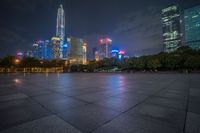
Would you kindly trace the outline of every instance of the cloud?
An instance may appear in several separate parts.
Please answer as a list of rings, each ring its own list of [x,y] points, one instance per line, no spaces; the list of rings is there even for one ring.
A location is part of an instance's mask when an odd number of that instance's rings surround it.
[[[122,49],[126,50],[127,52],[130,56],[148,54],[152,54],[160,52],[162,49],[162,28],[160,14],[160,9],[154,6],[149,6],[148,8],[144,9],[143,10],[139,9],[133,12],[128,13],[124,16],[122,17],[116,22],[114,30],[109,33],[107,33],[113,40],[113,45]],[[91,48],[96,46],[97,48],[98,46],[98,38],[103,34],[99,33],[94,34],[88,35],[84,37],[89,42],[90,50],[91,52]]]
[[[8,6],[5,7],[9,7],[8,8],[13,10],[13,9],[17,11],[22,11],[22,12],[26,11],[27,12],[31,12],[33,13],[35,11],[37,2],[39,0],[2,0],[2,4],[3,3]]]
[[[19,47],[21,51],[22,50],[28,49],[31,43],[27,40],[23,36],[16,32],[7,28],[0,27],[0,42],[1,48],[0,46],[0,51],[3,51],[0,54],[0,56],[4,56],[4,55],[9,53],[11,54],[15,54],[15,51],[19,49]]]
[[[129,53],[140,54],[149,54],[159,52],[162,48],[162,30],[160,18],[160,10],[156,7],[151,6],[141,11],[136,11],[127,15],[120,20],[117,25],[115,30],[111,33],[112,35],[116,40],[118,42],[125,47]]]

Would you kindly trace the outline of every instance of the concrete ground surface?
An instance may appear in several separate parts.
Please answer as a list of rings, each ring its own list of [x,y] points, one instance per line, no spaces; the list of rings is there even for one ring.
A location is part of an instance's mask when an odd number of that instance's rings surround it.
[[[106,74],[88,73],[61,74],[0,74],[0,133],[200,133],[200,75],[196,74],[187,75],[183,74]]]

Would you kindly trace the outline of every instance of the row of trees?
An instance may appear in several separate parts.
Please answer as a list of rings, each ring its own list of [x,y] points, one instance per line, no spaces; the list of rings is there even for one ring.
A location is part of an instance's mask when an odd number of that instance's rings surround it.
[[[112,70],[117,71],[115,70],[122,71],[172,71],[187,71],[200,70],[200,50],[194,50],[189,47],[185,46],[178,49],[174,52],[170,53],[164,53],[164,52],[154,55],[145,56],[137,57],[133,57],[128,59],[120,60],[113,58],[108,59],[108,58],[98,62],[92,61],[90,61],[88,65],[85,66],[81,65],[75,65],[71,66],[71,70],[76,72],[77,71],[81,71],[81,72],[86,70],[91,72],[98,71],[107,71]]]
[[[170,53],[160,53],[156,55],[143,56],[139,57],[133,57],[128,59],[120,60],[119,60],[115,58],[106,58],[98,62],[94,61],[90,61],[87,65],[67,65],[65,61],[61,60],[42,61],[31,57],[25,58],[19,61],[17,61],[16,57],[12,56],[8,56],[2,59],[0,59],[0,67],[57,67],[61,66],[65,68],[65,71],[78,72],[88,72],[109,71],[159,71],[169,71],[167,70],[174,71],[181,71],[185,70],[189,71],[196,70],[200,70],[200,50],[197,51],[192,49],[188,47],[182,47],[178,49],[177,50],[177,51]]]

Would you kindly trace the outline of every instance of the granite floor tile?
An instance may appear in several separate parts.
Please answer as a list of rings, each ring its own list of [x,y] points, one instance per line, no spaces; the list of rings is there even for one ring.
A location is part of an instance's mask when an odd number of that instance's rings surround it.
[[[186,126],[185,129],[185,133],[200,133],[200,114],[197,114],[189,112],[187,114]]]
[[[154,122],[143,119],[142,118],[137,116],[132,116],[122,115],[107,123],[101,127],[100,127],[93,132],[94,133],[182,133],[182,131],[172,128],[167,127],[160,123],[154,121]]]
[[[140,105],[139,105],[132,109],[126,113],[125,114],[134,116],[135,115],[140,115],[147,118],[152,119],[154,119],[162,122],[171,127],[177,128],[179,129],[183,129],[184,125],[185,117],[185,111],[174,109],[158,105],[151,104],[147,104],[145,103]]]
[[[90,132],[95,129],[102,125],[104,123],[112,119],[120,113],[115,111],[114,111],[110,109],[102,107],[102,106],[93,105],[90,105],[86,106],[74,109],[69,110],[64,113],[58,115],[67,122],[69,123],[80,130],[84,132]]]
[[[50,115],[52,116],[43,117],[39,119],[22,124],[11,128],[3,131],[0,133],[81,133],[81,132],[69,124],[65,122],[65,121],[54,115]]]

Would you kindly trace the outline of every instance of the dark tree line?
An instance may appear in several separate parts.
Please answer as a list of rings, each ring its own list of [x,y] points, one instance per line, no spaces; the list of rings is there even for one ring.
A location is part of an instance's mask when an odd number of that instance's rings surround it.
[[[164,53],[164,52],[154,55],[145,56],[137,57],[132,57],[128,59],[120,60],[113,58],[108,59],[108,58],[102,60],[98,62],[92,61],[90,61],[88,65],[82,66],[84,65],[72,65],[71,67],[71,71],[74,72],[82,72],[86,71],[93,72],[114,70],[117,71],[128,71],[126,72],[135,71],[181,71],[181,72],[185,71],[189,71],[200,70],[200,50],[194,50],[189,47],[185,46],[181,47],[174,52],[170,53]]]
[[[200,70],[200,50],[194,50],[189,47],[185,46],[178,49],[174,52],[170,53],[162,53],[164,52],[154,55],[145,56],[137,57],[132,57],[128,59],[119,60],[115,58],[106,58],[102,60],[97,62],[95,61],[91,61],[86,65],[70,65],[64,61],[62,60],[49,60],[51,61],[43,60],[39,60],[34,58],[28,57],[29,58],[24,58],[18,62],[16,61],[16,57],[12,56],[8,56],[2,59],[0,59],[0,67],[4,67],[8,68],[13,67],[58,67],[62,66],[65,70],[67,73],[68,71],[73,72],[99,72],[104,71],[102,72],[111,71],[128,71],[126,72],[135,71],[187,71]]]

